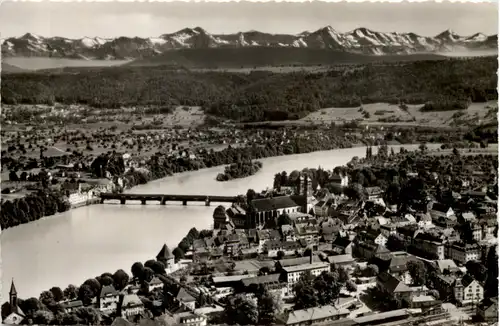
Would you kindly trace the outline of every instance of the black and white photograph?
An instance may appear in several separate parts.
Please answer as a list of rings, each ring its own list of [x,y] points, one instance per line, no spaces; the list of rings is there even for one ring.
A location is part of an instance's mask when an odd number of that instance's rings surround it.
[[[41,1],[2,1],[0,8],[1,80],[0,304],[2,325],[173,326],[243,325],[323,326],[393,326],[498,325],[498,35],[498,2],[362,2],[136,1]]]

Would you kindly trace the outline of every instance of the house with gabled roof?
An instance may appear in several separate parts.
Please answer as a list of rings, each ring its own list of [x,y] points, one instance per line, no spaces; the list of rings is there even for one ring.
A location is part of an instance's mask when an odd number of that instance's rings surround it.
[[[102,312],[113,312],[117,310],[119,301],[119,292],[115,289],[113,285],[109,285],[107,286],[102,286],[100,293],[98,297],[98,302],[99,310]]]
[[[382,189],[380,187],[376,186],[374,187],[366,187],[365,189],[368,195],[368,200],[374,200],[379,199],[382,197],[383,193]]]
[[[122,297],[120,306],[121,316],[124,318],[131,318],[135,316],[140,315],[144,313],[144,305],[140,299],[137,294],[127,294]]]
[[[196,300],[192,295],[188,293],[184,287],[180,287],[175,297],[175,299],[179,302],[180,302],[188,308],[192,310],[195,310]]]
[[[477,308],[477,315],[483,320],[489,322],[497,322],[499,313],[498,310],[498,297],[494,297],[496,298],[491,298],[483,300],[484,301],[480,303]]]
[[[377,277],[377,287],[381,292],[386,293],[394,296],[398,300],[403,300],[407,302],[410,302],[413,292],[413,290],[403,282],[397,278],[386,272],[382,272]]]
[[[151,281],[147,283],[149,291],[152,291],[156,289],[160,289],[164,287],[164,282],[160,279],[158,277],[154,276],[151,280]]]
[[[454,285],[454,295],[456,300],[461,304],[474,303],[472,302],[478,303],[482,301],[484,297],[484,289],[482,285],[470,275],[466,274],[463,278],[456,278]]]
[[[455,215],[455,214],[452,208],[448,205],[437,202],[434,202],[431,207],[430,212],[432,218],[436,220],[437,220],[441,217],[446,218],[450,218],[450,217]]]

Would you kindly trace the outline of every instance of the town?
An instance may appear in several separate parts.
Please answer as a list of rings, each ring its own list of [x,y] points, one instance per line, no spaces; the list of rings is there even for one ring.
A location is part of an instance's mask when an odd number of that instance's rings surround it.
[[[122,269],[86,280],[81,286],[70,285],[64,289],[55,286],[41,293],[39,297],[22,299],[23,294],[17,292],[15,278],[11,284],[9,299],[2,307],[2,318],[5,324],[104,325],[216,325],[220,324],[263,325],[446,325],[483,323],[491,326],[498,321],[498,269],[497,234],[498,158],[496,154],[484,154],[455,148],[451,151],[429,149],[423,144],[415,151],[389,149],[387,145],[379,145],[376,152],[368,145],[365,157],[355,157],[346,165],[329,169],[306,167],[302,170],[284,171],[275,175],[272,188],[248,191],[229,207],[217,205],[213,212],[213,227],[208,230],[191,229],[175,249],[158,243],[159,252],[147,262],[135,262],[128,273]]]

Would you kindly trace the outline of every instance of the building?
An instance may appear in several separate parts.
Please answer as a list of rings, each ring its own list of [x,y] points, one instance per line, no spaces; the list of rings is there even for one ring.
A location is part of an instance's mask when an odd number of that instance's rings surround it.
[[[164,265],[166,269],[172,269],[174,266],[175,262],[175,258],[174,256],[166,244],[165,243],[156,257],[157,261],[162,262]]]
[[[365,188],[368,195],[368,200],[376,200],[381,198],[383,194],[383,192],[381,188],[379,187],[369,187]]]
[[[233,224],[235,228],[242,229],[248,228],[247,227],[247,214],[245,210],[242,207],[235,203],[233,203],[226,211],[226,213],[230,220]],[[215,220],[214,223],[215,225]]]
[[[312,255],[311,253],[310,263],[306,264],[299,265],[293,266],[283,267],[284,274],[284,278],[287,283],[287,294],[293,294],[293,287],[299,280],[302,275],[307,272],[310,272],[313,277],[319,276],[322,272],[330,272],[330,264],[322,262],[316,262],[316,263],[312,261]]]
[[[401,302],[405,301],[410,303],[413,294],[413,290],[403,282],[397,278],[386,272],[382,272],[377,277],[377,287],[380,292],[385,293],[392,296]]]
[[[440,260],[445,259],[445,246],[443,242],[440,238],[427,233],[419,232],[413,240],[413,244],[417,249],[422,251],[430,255],[435,257]]]
[[[320,201],[314,205],[313,212],[314,210],[314,215],[320,217],[327,217],[332,215],[332,209],[336,206],[336,202],[334,198],[328,198],[330,199]]]
[[[483,300],[484,296],[484,291],[483,287],[479,282],[468,275],[466,275],[462,278],[456,278],[454,285],[454,296],[457,301],[462,305],[470,303],[478,303]]]
[[[289,196],[282,196],[278,197],[259,199],[255,199],[251,202],[255,210],[250,217],[250,222],[251,228],[257,227],[258,228],[263,227],[267,223],[272,220],[276,221],[280,215],[289,213],[294,212],[299,212],[301,209],[301,205],[297,203]]]
[[[450,206],[436,202],[434,202],[430,210],[431,217],[436,220],[437,220],[442,217],[443,218],[448,218],[455,215],[454,211],[453,210]]]
[[[205,316],[191,312],[182,312],[174,315],[174,317],[178,325],[195,326],[206,326],[207,324],[207,319]]]
[[[308,245],[311,244],[317,244],[319,241],[319,233],[318,228],[314,225],[310,223],[299,223],[295,224],[295,233],[298,240],[303,239],[305,240]]]
[[[115,289],[113,285],[108,285],[110,286],[103,286],[100,293],[98,298],[98,302],[99,310],[102,312],[114,312],[117,310],[119,302],[119,292]]]
[[[327,306],[315,307],[307,309],[297,310],[291,312],[287,314],[283,321],[285,325],[294,325],[298,326],[316,324],[331,324],[331,322],[345,318],[349,315],[350,311],[344,308],[337,308],[331,305],[325,305]]]
[[[164,285],[163,281],[158,278],[159,277],[154,276],[150,282],[148,283],[148,287],[149,291],[152,291],[156,289],[162,289]]]
[[[497,322],[499,313],[498,312],[498,298],[492,298],[490,299],[485,299],[477,308],[477,314],[481,319],[481,320],[489,322]]]
[[[447,253],[447,258],[450,258],[460,263],[460,264],[464,264],[471,260],[479,260],[481,257],[481,247],[477,244],[466,244],[462,242],[457,242],[449,244],[448,243],[445,253]]]
[[[191,310],[194,310],[195,308],[196,303],[196,299],[191,295],[187,292],[185,288],[181,287],[177,293],[175,297],[176,301],[179,302],[186,307]]]
[[[130,318],[144,313],[144,305],[140,299],[137,295],[138,294],[127,294],[122,297],[121,309],[120,307],[121,312],[121,316],[124,318]]]
[[[248,292],[252,292],[252,287],[256,287],[260,285],[265,285],[268,290],[273,291],[277,291],[275,290],[281,291],[286,285],[280,281],[280,274],[275,273],[275,274],[262,275],[260,276],[245,278],[241,279],[241,284],[239,285],[244,291]]]
[[[297,241],[297,236],[296,238],[294,227],[291,225],[286,224],[281,226],[281,232],[284,241]]]
[[[365,241],[373,243],[377,245],[386,246],[388,239],[388,237],[384,236],[384,234],[379,231],[364,231],[360,233],[360,240]]]
[[[342,254],[344,255],[340,255],[328,256],[328,259],[327,257],[329,263],[334,265],[335,266],[339,266],[343,267],[350,268],[354,265],[355,261],[355,259],[349,254]]]
[[[3,323],[7,325],[18,325],[25,319],[25,315],[23,311],[19,308],[18,303],[17,291],[14,284],[14,282],[12,279],[11,287],[9,293],[9,305],[5,312],[2,308],[2,315]]]
[[[229,221],[229,218],[225,207],[221,205],[217,206],[219,207],[216,207],[213,213],[213,221],[214,223],[213,228],[215,229],[219,229]]]
[[[62,303],[63,308],[66,314],[67,313],[71,313],[80,308],[83,307],[83,302],[80,300],[71,300],[73,301],[69,301]]]

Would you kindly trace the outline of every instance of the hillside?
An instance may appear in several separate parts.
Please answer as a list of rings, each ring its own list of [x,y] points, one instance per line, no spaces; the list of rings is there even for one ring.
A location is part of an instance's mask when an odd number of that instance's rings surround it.
[[[467,107],[469,102],[483,102],[497,99],[497,77],[498,63],[495,57],[462,59],[337,66],[325,71],[312,73],[305,71],[289,73],[276,73],[265,71],[246,73],[174,71],[171,66],[144,67],[128,66],[64,71],[17,74],[7,74],[1,79],[2,102],[8,104],[22,103],[31,104],[49,103],[82,104],[105,108],[113,108],[125,106],[166,106],[181,105],[202,107],[205,113],[238,121],[295,120],[319,109],[333,107],[358,107],[362,104],[375,103],[393,103],[420,104],[429,102],[429,110],[454,110]]]
[[[497,35],[486,35],[479,33],[464,36],[448,30],[433,36],[424,36],[413,33],[384,32],[376,31],[366,28],[359,28],[343,33],[336,30],[329,25],[312,32],[304,32],[296,35],[264,33],[258,31],[240,32],[232,34],[212,34],[200,27],[183,29],[173,33],[167,33],[154,37],[129,37],[123,36],[109,39],[97,37],[86,37],[78,39],[71,39],[57,36],[53,37],[46,37],[29,33],[19,37],[11,37],[1,41],[2,45],[2,53],[4,57],[42,57],[89,60],[119,60],[152,58],[176,49],[247,48],[255,47],[325,49],[352,53],[374,55],[400,55],[422,53],[464,52],[478,50],[497,49]]]
[[[439,60],[446,59],[442,56],[434,54],[418,54],[378,56],[352,53],[343,51],[324,49],[269,47],[242,47],[240,48],[221,48],[191,49],[171,50],[154,57],[135,60],[127,64],[133,66],[151,66],[169,64],[175,64],[193,68],[229,68],[252,67],[275,66],[304,65],[324,65],[347,64],[358,64],[376,62],[391,62],[406,61],[429,60]]]

